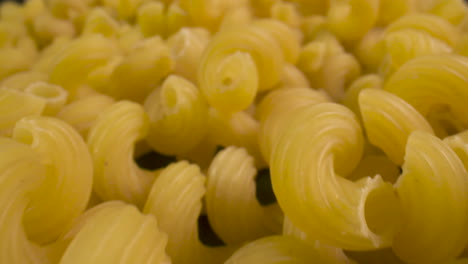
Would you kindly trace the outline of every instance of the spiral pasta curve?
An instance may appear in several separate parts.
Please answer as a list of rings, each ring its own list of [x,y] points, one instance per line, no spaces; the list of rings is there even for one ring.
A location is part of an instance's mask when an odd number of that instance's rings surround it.
[[[323,103],[316,105],[303,107],[291,112],[289,116],[289,121],[283,123],[283,130],[277,144],[272,150],[271,162],[272,182],[280,206],[296,226],[305,232],[330,245],[353,250],[361,250],[386,247],[390,245],[398,222],[399,214],[399,208],[397,199],[390,184],[386,183],[378,176],[373,178],[367,177],[353,183],[343,177],[353,170],[360,159],[363,149],[363,136],[359,125],[353,113],[345,107],[330,103]]]
[[[94,190],[103,200],[111,200],[118,199],[142,206],[145,200],[154,179],[154,173],[139,168],[133,160],[134,144],[145,137],[148,131],[149,125],[149,121],[142,106],[128,101],[121,101],[111,106],[101,113],[89,131],[87,142],[93,158],[94,170]]]

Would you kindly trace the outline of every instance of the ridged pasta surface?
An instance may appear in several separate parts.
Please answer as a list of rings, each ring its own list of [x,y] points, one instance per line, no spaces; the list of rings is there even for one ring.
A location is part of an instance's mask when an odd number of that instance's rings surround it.
[[[15,0],[0,2],[0,264],[155,264],[316,263],[357,264],[468,264],[468,2],[459,0]]]

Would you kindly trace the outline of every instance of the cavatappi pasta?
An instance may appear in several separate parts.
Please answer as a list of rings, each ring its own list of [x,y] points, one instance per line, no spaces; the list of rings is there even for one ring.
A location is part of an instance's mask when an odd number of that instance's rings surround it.
[[[23,4],[10,2],[0,3],[0,264],[186,264],[313,263],[358,264],[468,264],[468,6],[463,0],[25,0]]]
[[[122,101],[114,104],[102,112],[94,122],[89,131],[87,141],[89,149],[93,156],[94,170],[94,189],[100,198],[107,200],[121,200],[133,203],[142,206],[150,189],[154,176],[152,172],[141,169],[134,163],[133,158],[134,146],[138,140],[142,140],[147,135],[149,128],[149,119],[141,105],[127,101]]]
[[[187,153],[196,147],[203,139],[207,133],[208,113],[208,106],[203,99],[201,94],[197,87],[189,81],[181,77],[175,75],[171,75],[164,81],[162,85],[154,90],[147,98],[144,104],[146,112],[150,121],[150,126],[148,134],[146,138],[148,143],[157,151],[168,155],[179,155]]]
[[[269,211],[262,207],[256,199],[255,190],[255,179],[257,172],[253,158],[243,149],[232,146],[219,152],[212,161],[207,172],[207,183],[205,200],[207,214],[213,229],[227,245],[233,245],[239,244],[250,241],[272,234],[281,230],[281,226],[276,230],[267,222],[272,222],[272,216]]]

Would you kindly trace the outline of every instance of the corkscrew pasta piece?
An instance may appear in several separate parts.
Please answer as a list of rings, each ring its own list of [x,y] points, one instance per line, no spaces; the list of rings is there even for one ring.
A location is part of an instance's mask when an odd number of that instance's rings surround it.
[[[102,202],[96,205],[91,208],[87,209],[85,212],[75,219],[72,226],[57,240],[46,247],[47,254],[49,258],[49,263],[59,263],[63,255],[67,248],[82,228],[100,217],[107,215],[114,210],[114,212],[123,207],[128,206],[121,201],[116,201]]]
[[[443,18],[456,26],[460,22],[467,13],[467,9],[466,5],[464,1],[454,0],[449,0],[443,1],[441,0],[423,1],[420,0],[415,2],[417,5],[420,11],[427,12],[434,14]]]
[[[47,79],[50,80],[50,74],[53,70],[58,60],[60,53],[63,53],[66,48],[72,41],[72,39],[67,37],[57,37],[46,47],[39,53],[37,58],[31,67],[31,71],[39,72],[47,76]]]
[[[422,14],[411,14],[402,17],[388,26],[384,37],[385,47],[387,53],[383,59],[380,70],[383,75],[390,76],[397,69],[406,62],[413,58],[426,55],[441,54],[447,54],[452,52],[452,46],[456,43],[458,35],[454,27],[444,20],[434,15]]]
[[[44,46],[49,44],[54,38],[61,36],[65,36],[71,38],[76,36],[76,31],[74,25],[70,21],[63,19],[58,18],[54,16],[48,12],[44,12],[39,14],[33,18],[32,23],[33,33],[35,38],[40,44]]]
[[[168,39],[167,43],[171,51],[175,64],[174,73],[187,79],[194,83],[197,83],[197,71],[202,54],[210,39],[210,32],[203,28],[182,28]]]
[[[359,41],[355,47],[354,53],[364,69],[369,72],[377,72],[381,64],[383,59],[386,54],[385,31],[383,28],[373,28]]]
[[[141,206],[143,205],[155,175],[151,172],[140,169],[135,163],[133,159],[134,144],[145,137],[149,128],[149,121],[142,107],[138,104],[127,101],[120,101],[109,107],[102,113],[98,117],[89,131],[87,141],[93,159],[94,167],[94,190],[98,196],[104,200],[121,200]]]
[[[89,10],[91,5],[97,1],[94,0],[49,0],[45,1],[48,8],[54,16],[62,19],[66,19],[74,22],[81,17],[86,14]]]
[[[384,90],[368,89],[361,92],[359,96],[359,105],[366,133],[370,143],[380,148],[395,164],[402,165],[404,160],[405,150],[407,144],[407,140],[411,133],[415,131],[423,131],[432,134],[434,133],[432,128],[425,118],[415,109],[409,104],[402,99]]]
[[[118,29],[120,25],[105,9],[98,7],[92,9],[87,16],[83,28],[82,35],[89,34],[101,34],[106,37],[112,37],[117,35]]]
[[[166,7],[163,2],[145,2],[139,9],[137,18],[138,24],[141,30],[146,37],[149,37],[157,35],[164,37],[169,37],[183,27],[189,25],[189,17],[186,11],[180,7],[178,3],[174,2]]]
[[[139,7],[137,15],[137,22],[141,31],[145,37],[149,37],[157,35],[163,35],[165,28],[165,17],[164,10],[165,12],[165,7],[164,3],[160,2],[153,1],[144,3]]]
[[[244,149],[231,146],[218,153],[213,160],[207,172],[207,188],[205,197],[207,214],[213,229],[224,242],[229,245],[235,245],[261,238],[261,237],[274,234],[276,230],[271,230],[267,223],[271,217],[268,213],[259,203],[256,198],[255,179],[257,174],[257,170],[254,164],[254,160]]]
[[[295,226],[293,224],[289,219],[285,216],[283,227],[283,235],[286,236],[293,237],[299,239],[308,244],[309,247],[316,251],[319,256],[324,260],[331,263],[350,264],[354,264],[355,262],[348,258],[344,252],[341,248],[334,247],[327,245],[320,241],[315,239],[312,237],[306,234]]]
[[[80,133],[82,137],[86,139],[89,130],[97,119],[99,115],[116,102],[114,99],[108,96],[99,94],[88,96],[68,104],[64,107],[57,113],[56,117],[66,122],[72,126]]]
[[[247,0],[225,0],[221,1],[213,0],[180,0],[179,3],[181,8],[187,11],[190,17],[190,21],[196,26],[201,26],[206,28],[211,31],[216,31],[220,24],[223,16],[231,10],[240,7],[247,6],[249,1]]]
[[[0,135],[5,136],[11,136],[12,131],[17,121],[24,117],[29,116],[37,116],[42,114],[44,110],[46,105],[46,101],[42,98],[29,94],[20,91],[9,89],[4,88],[0,88]],[[18,107],[19,104],[23,107]]]
[[[273,146],[270,160],[273,188],[279,203],[284,212],[298,228],[329,245],[351,250],[367,250],[387,247],[391,244],[399,218],[399,205],[392,186],[382,180],[380,176],[364,178],[354,183],[344,178],[355,168],[361,157],[363,149],[363,136],[358,121],[352,112],[343,106],[331,103],[322,103],[317,105],[305,106],[289,113],[288,120],[283,123],[277,143]]]
[[[73,40],[62,48],[57,53],[49,55],[55,57],[49,62],[53,67],[50,73],[50,82],[61,86],[68,90],[76,87],[84,83],[89,73],[108,62],[110,59],[118,53],[117,44],[112,40],[97,34],[92,35],[85,35]]]
[[[42,0],[29,0],[24,2],[23,7],[25,22],[29,24],[36,16],[44,12],[46,8],[46,3]]]
[[[419,57],[404,64],[384,85],[384,89],[394,94],[403,99],[410,104],[430,122],[437,135],[445,137],[449,131],[446,125],[453,126],[460,128],[466,128],[468,123],[465,104],[468,94],[465,89],[466,85],[466,76],[468,64],[468,60],[464,56],[456,55],[435,55],[431,56]]]
[[[164,81],[162,85],[154,90],[145,100],[144,107],[150,121],[150,128],[146,140],[156,151],[168,155],[179,155],[184,154],[195,148],[202,141],[205,136],[207,131],[208,113],[208,107],[199,91],[197,87],[189,81],[176,75],[171,75]]]
[[[239,27],[243,27],[251,23],[254,18],[252,9],[250,7],[242,6],[240,7],[234,8],[230,10],[224,15],[220,25],[219,27],[219,31],[222,31]]]
[[[452,48],[444,42],[429,35],[431,34],[425,32],[408,29],[406,30],[402,30],[390,33],[385,36],[386,49],[387,53],[383,59],[379,70],[382,75],[386,77],[390,76],[400,67],[406,62],[416,57],[428,55],[437,55],[448,54],[452,52]]]
[[[260,123],[260,130],[258,135],[258,139],[261,151],[265,161],[270,164],[271,152],[278,139],[278,133],[288,115],[287,113],[303,106],[321,103],[329,101],[329,98],[323,93],[307,88],[292,88],[290,89],[286,89],[274,90],[264,97],[258,106],[256,112],[256,116]]]
[[[5,47],[0,49],[0,81],[11,75],[19,72],[28,70],[33,63],[33,58],[26,51],[25,53],[23,49],[14,47]]]
[[[329,1],[313,0],[287,0],[285,1],[296,3],[298,6],[301,13],[308,16],[313,15],[324,15],[326,14],[328,9],[329,9],[330,3]]]
[[[263,30],[275,38],[275,39],[280,46],[284,56],[285,62],[295,64],[299,58],[301,37],[300,33],[286,24],[274,19],[261,19],[253,22],[252,25],[259,28]]]
[[[452,148],[452,149],[457,155],[462,162],[466,169],[468,170],[468,130],[461,132],[451,136],[444,138],[443,141],[445,143]]]
[[[0,207],[2,211],[0,218],[2,225],[0,225],[0,259],[1,263],[22,263],[26,264],[47,263],[47,257],[39,246],[34,244],[29,241],[23,226],[23,216],[33,195],[37,187],[43,179],[45,172],[45,168],[40,157],[31,147],[8,138],[0,138],[0,146],[2,150],[0,153]]]
[[[388,25],[399,18],[415,10],[413,1],[409,0],[380,0],[378,18],[377,25],[384,26]]]
[[[352,54],[345,52],[343,48],[336,39],[328,34],[326,34],[303,46],[298,63],[298,67],[305,73],[309,80],[312,87],[324,89],[334,100],[339,101],[344,97],[346,87],[356,78],[360,75],[361,69],[360,65],[357,60]]]
[[[244,110],[253,102],[258,90],[259,82],[257,69],[254,61],[250,54],[238,51],[225,57],[223,61],[219,66],[217,74],[209,73],[216,80],[211,80],[209,86],[202,82],[202,91],[210,105],[224,112],[235,112]],[[217,80],[219,78],[222,80]]]
[[[139,7],[143,4],[144,0],[102,0],[102,5],[116,13],[119,19],[123,20],[130,21],[134,20],[137,14],[137,11]]]
[[[47,74],[35,71],[24,71],[11,75],[3,80],[4,81],[0,82],[0,87],[14,90],[18,90],[23,91],[26,87],[35,82],[44,81],[42,82],[47,82],[48,78]]]
[[[321,15],[311,15],[313,16],[304,17],[302,20],[300,28],[301,31],[304,39],[303,43],[308,43],[313,40],[317,38],[316,37],[324,32],[328,32],[329,31],[327,27],[326,21],[326,17]]]
[[[197,164],[204,172],[208,168],[210,164],[216,153],[219,146],[209,138],[209,134],[207,133],[201,142],[194,148],[188,152],[177,156],[177,160],[186,160],[195,164]]]
[[[127,24],[123,24],[118,32],[118,36],[117,40],[119,48],[123,51],[124,54],[128,54],[133,50],[135,45],[138,43],[140,43],[145,39],[143,34],[140,29],[136,27],[132,27],[131,25]]]
[[[329,7],[327,15],[327,22],[331,31],[335,33],[339,38],[345,41],[353,41],[357,40],[363,36],[374,26],[377,21],[380,1],[376,0],[352,0],[348,1],[340,0],[329,0]]]
[[[442,18],[435,15],[419,13],[406,15],[397,20],[392,23],[386,28],[386,32],[389,33],[407,29],[412,29],[429,33],[432,36],[445,42],[450,46],[454,46],[457,41],[458,37],[458,33],[456,28],[447,21]]]
[[[162,79],[168,75],[173,70],[174,62],[172,58],[168,47],[158,35],[154,37],[145,39],[134,45],[130,52],[116,67],[113,71],[111,77],[110,84],[106,93],[118,99],[127,99],[139,102],[143,101],[145,97],[149,94],[154,87],[160,83]]]
[[[293,3],[286,2],[280,1],[276,1],[272,6],[270,11],[271,15],[272,18],[283,22],[289,26],[292,27],[297,28],[299,27],[301,23],[302,17],[301,13],[299,11],[299,7]]]
[[[14,47],[16,43],[19,39],[28,35],[27,28],[23,23],[14,21],[8,21],[4,16],[0,21],[0,46],[1,48],[10,47]]]
[[[68,98],[68,92],[60,86],[45,82],[35,82],[27,86],[24,91],[29,94],[42,98],[46,103],[43,113],[44,115],[48,115],[52,116],[56,114],[66,103]]]
[[[362,91],[369,89],[382,89],[383,85],[383,79],[379,75],[375,74],[369,74],[367,75],[363,75],[355,80],[348,88],[342,102],[342,104],[346,106],[356,114],[359,118],[361,117],[359,105],[359,97]]]
[[[266,90],[271,88],[280,81],[284,58],[281,43],[272,35],[268,29],[264,29],[260,26],[252,25],[220,32],[214,36],[205,51],[201,61],[198,73],[198,79],[201,90],[205,96],[209,104],[221,111],[226,112],[234,112],[246,109],[253,101],[258,91]]]
[[[180,29],[186,26],[189,26],[190,22],[190,20],[189,16],[185,10],[181,8],[179,4],[177,2],[173,2],[168,8],[166,16],[166,29],[165,34],[166,36],[170,36],[176,32]]]
[[[210,141],[218,145],[226,147],[231,145],[244,148],[254,157],[256,166],[260,168],[264,165],[264,160],[260,151],[258,139],[260,124],[253,116],[244,111],[231,114],[225,114],[218,111],[213,108],[209,108],[209,114],[208,127],[209,127],[207,136]]]
[[[197,221],[202,209],[202,199],[206,192],[205,185],[206,179],[197,166],[184,161],[181,161],[170,165],[163,170],[154,183],[144,208],[144,213],[155,215],[158,220],[159,226],[162,231],[168,234],[167,254],[172,258],[173,262],[182,264],[189,263],[222,263],[231,254],[234,248],[230,247],[218,247],[210,248],[203,245],[199,239]]]
[[[246,264],[263,263],[267,264],[286,263],[302,264],[309,263],[335,263],[323,260],[318,254],[305,243],[300,240],[293,237],[283,236],[268,236],[250,243],[237,250],[225,263],[228,264]]]
[[[124,59],[124,56],[115,56],[103,65],[98,67],[88,74],[87,79],[87,85],[94,90],[99,93],[105,93],[111,95],[114,88],[114,86],[111,82],[111,80],[114,70],[121,64]]]
[[[134,263],[141,263],[156,264],[171,263],[170,258],[166,255],[165,250],[167,242],[167,235],[159,230],[155,217],[151,215],[144,215],[134,206],[125,204],[119,201],[112,201],[100,205],[94,208],[93,214],[82,226],[68,247],[60,261],[59,264],[94,263],[104,264],[119,263],[127,264]]]
[[[309,81],[303,72],[297,68],[297,66],[290,64],[286,64],[283,69],[283,73],[281,81],[278,87],[279,88],[291,88],[310,87]]]
[[[450,147],[434,136],[422,131],[416,131],[410,135],[406,148],[405,161],[403,165],[403,173],[395,185],[402,207],[402,225],[394,240],[392,247],[396,254],[403,260],[409,263],[437,263],[454,259],[464,250],[468,243],[468,174],[459,158]],[[441,245],[440,241],[447,241]]]
[[[25,117],[16,123],[13,133],[13,138],[29,145],[41,155],[43,164],[47,169],[44,180],[35,190],[24,216],[24,223],[28,236],[32,240],[41,244],[51,242],[58,238],[86,208],[92,188],[92,162],[89,152],[85,143],[78,133],[69,125],[55,118],[47,117]]]

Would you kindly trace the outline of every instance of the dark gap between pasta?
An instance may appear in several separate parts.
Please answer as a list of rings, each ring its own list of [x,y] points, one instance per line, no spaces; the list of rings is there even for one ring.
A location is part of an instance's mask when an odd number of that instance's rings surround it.
[[[216,154],[217,154],[224,149],[225,149],[225,147],[220,145],[219,144],[216,148],[214,156],[216,156]]]
[[[150,170],[154,170],[166,167],[168,165],[173,162],[177,162],[176,157],[172,156],[167,156],[154,151],[151,151],[139,157],[135,158],[135,160],[137,164],[140,168]]]
[[[271,181],[270,171],[267,167],[267,169],[263,169],[259,171],[255,180],[256,182],[256,197],[259,202],[262,206],[264,206],[272,204],[276,202],[276,197],[274,193]]]
[[[225,246],[225,243],[219,237],[212,228],[208,218],[207,215],[200,215],[198,219],[198,228],[199,240],[206,246],[212,247],[216,247]]]
[[[404,264],[404,262],[399,259],[390,248],[385,248],[387,249],[383,249],[371,251],[362,251],[364,252],[356,251],[345,251],[346,255],[359,263],[365,264],[369,263],[390,264]]]

